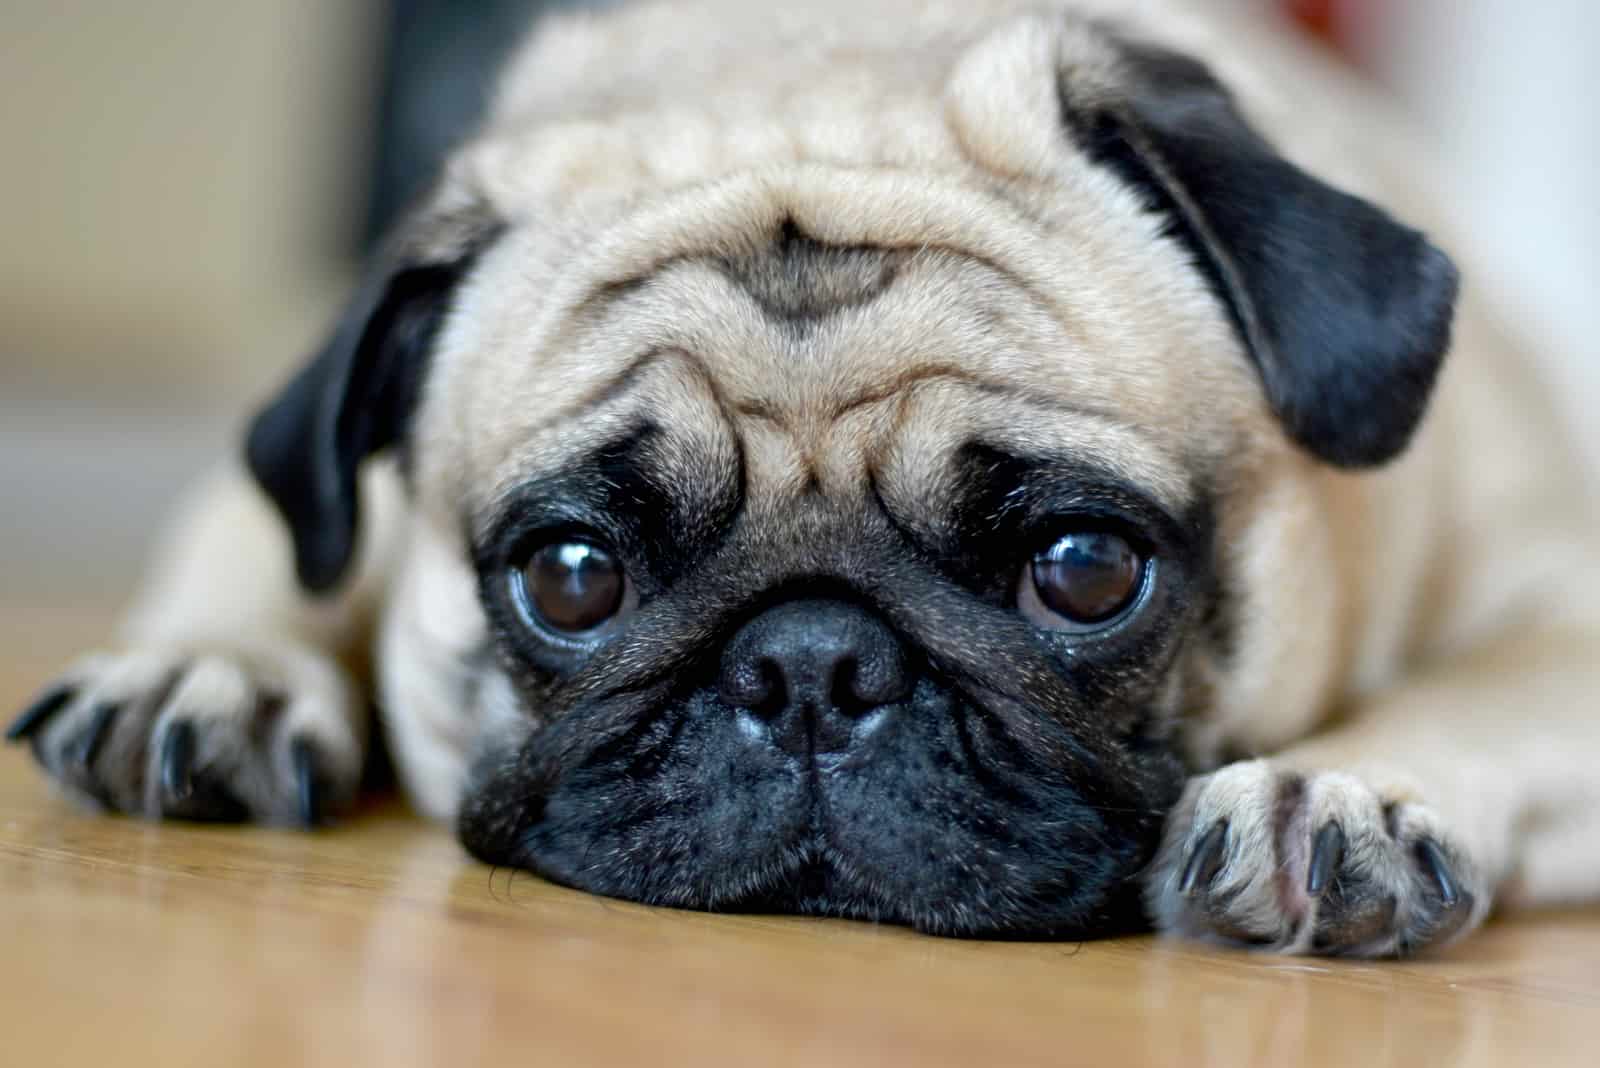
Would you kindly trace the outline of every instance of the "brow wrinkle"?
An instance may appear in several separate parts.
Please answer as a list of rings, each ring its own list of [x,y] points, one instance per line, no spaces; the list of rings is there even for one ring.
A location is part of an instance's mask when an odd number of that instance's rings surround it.
[[[759,402],[731,405],[702,357],[691,350],[677,347],[658,347],[643,353],[631,361],[617,374],[585,395],[554,411],[544,422],[552,425],[589,416],[598,409],[625,395],[640,385],[647,371],[661,362],[677,360],[685,365],[707,390],[729,434],[738,442],[732,411],[775,419],[769,407]]]
[[[891,381],[842,401],[831,410],[830,418],[835,421],[862,407],[883,402],[898,396],[902,407],[897,414],[895,428],[897,433],[906,418],[905,406],[916,387],[942,382],[964,385],[989,395],[1016,398],[1035,406],[1049,408],[1067,415],[1092,418],[1124,425],[1118,417],[1108,411],[1039,394],[1013,383],[989,380],[963,367],[948,364],[921,367],[898,376]]]

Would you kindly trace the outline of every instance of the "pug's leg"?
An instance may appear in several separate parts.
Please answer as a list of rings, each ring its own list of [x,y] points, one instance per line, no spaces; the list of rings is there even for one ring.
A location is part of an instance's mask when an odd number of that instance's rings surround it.
[[[1496,896],[1508,892],[1527,903],[1600,895],[1600,718],[1594,710],[1600,682],[1595,633],[1541,635],[1508,642],[1365,702],[1337,727],[1270,758],[1233,764],[1192,782],[1171,818],[1146,893],[1159,926],[1181,934],[1288,952],[1372,957],[1401,955],[1457,938],[1481,924]]]
[[[368,703],[339,656],[359,646],[370,625],[371,603],[399,493],[380,484],[391,475],[375,474],[365,516],[368,547],[352,581],[332,596],[311,599],[296,584],[288,536],[270,504],[240,469],[215,474],[187,503],[118,644],[72,664],[9,728],[8,741],[29,743],[40,764],[71,794],[104,808],[156,818],[255,821],[313,826],[352,800],[359,784],[368,738]]]

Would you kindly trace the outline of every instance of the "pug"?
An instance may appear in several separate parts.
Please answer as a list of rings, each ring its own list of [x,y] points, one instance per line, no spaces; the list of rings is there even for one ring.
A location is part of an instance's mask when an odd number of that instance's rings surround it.
[[[1476,927],[1494,906],[1600,897],[1600,552],[1583,479],[1527,366],[1440,247],[1450,235],[1407,128],[1288,34],[1208,3],[814,1],[784,9],[709,0],[559,18],[542,26],[507,70],[494,108],[379,256],[327,344],[253,420],[245,449],[189,502],[119,643],[70,667],[9,730],[72,795],[142,817],[317,825],[350,806],[379,733],[418,809],[455,827],[471,854],[584,890],[662,906],[862,917],[945,935],[1079,938],[1141,927],[1289,953],[1393,956],[1449,942]]]

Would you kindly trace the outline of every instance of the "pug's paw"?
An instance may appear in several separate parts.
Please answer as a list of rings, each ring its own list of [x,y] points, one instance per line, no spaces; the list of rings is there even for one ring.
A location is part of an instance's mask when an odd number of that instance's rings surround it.
[[[364,710],[345,672],[327,658],[295,645],[175,650],[139,649],[88,656],[68,670],[13,722],[5,734],[8,742],[29,742],[38,761],[70,794],[106,809],[157,818],[315,826],[352,799],[359,785],[366,744]]]
[[[1266,760],[1235,763],[1191,782],[1169,820],[1162,845],[1147,881],[1147,900],[1159,928],[1183,935],[1287,953],[1380,957],[1405,955],[1450,941],[1477,926],[1488,911],[1490,891],[1470,860],[1430,808],[1413,800],[1387,796],[1358,777],[1337,772],[1302,773],[1278,769]]]

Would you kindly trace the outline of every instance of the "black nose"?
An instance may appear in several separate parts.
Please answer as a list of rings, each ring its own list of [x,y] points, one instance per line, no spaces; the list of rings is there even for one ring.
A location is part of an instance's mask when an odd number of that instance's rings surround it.
[[[907,696],[913,681],[901,643],[888,626],[865,609],[842,601],[816,599],[786,602],[745,623],[723,651],[720,692],[726,703],[749,711],[769,727],[774,744],[791,753],[841,752],[877,721],[870,714]]]

